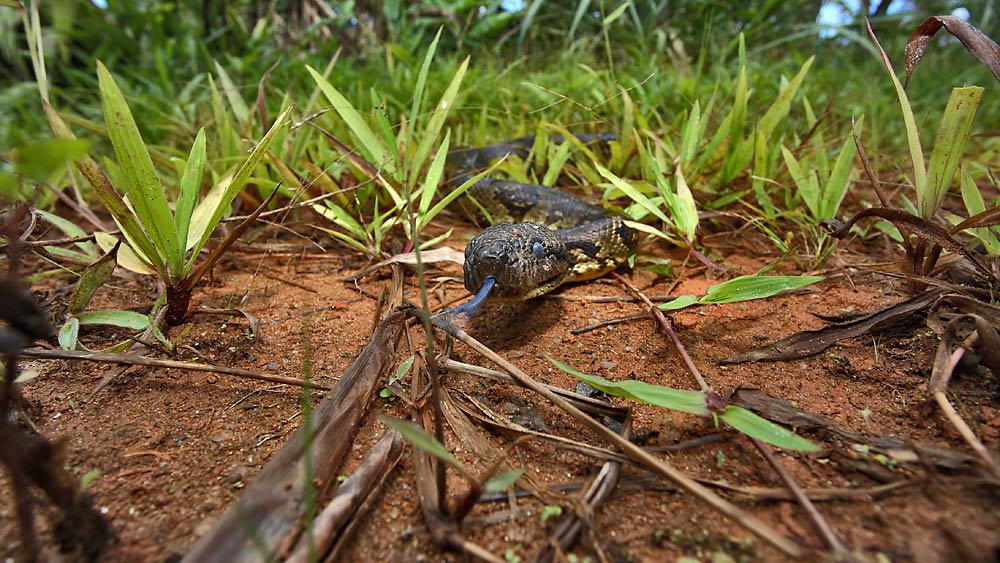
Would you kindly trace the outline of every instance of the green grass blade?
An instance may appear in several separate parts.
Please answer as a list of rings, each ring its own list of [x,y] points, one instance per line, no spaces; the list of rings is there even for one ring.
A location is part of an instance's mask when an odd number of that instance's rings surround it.
[[[927,192],[919,211],[923,217],[929,218],[937,212],[954,178],[963,155],[965,146],[970,134],[973,122],[982,98],[984,89],[980,87],[953,88],[940,124],[928,164]]]
[[[175,205],[174,218],[178,239],[183,243],[186,251],[191,217],[197,201],[206,160],[206,143],[204,127],[199,130],[185,165],[181,179],[178,199]]]
[[[312,67],[307,65],[306,68],[320,88],[330,103],[347,125],[360,144],[360,148],[369,162],[382,170],[393,178],[397,170],[396,156],[383,145],[379,138],[364,120],[361,115],[346,98]]]
[[[743,408],[735,406],[729,406],[718,416],[725,422],[742,433],[781,448],[796,451],[817,451],[821,448],[810,441],[787,429],[764,419],[752,412]]]
[[[519,468],[496,475],[487,480],[483,486],[485,492],[490,493],[497,493],[507,489],[515,483],[524,473],[523,469]]]
[[[264,136],[254,147],[250,155],[242,164],[227,187],[219,203],[213,211],[207,223],[207,227],[194,250],[195,256],[203,248],[211,234],[234,199],[243,188],[252,171],[256,168],[268,151],[279,131],[287,123],[294,106],[290,106],[276,118],[272,126]]]
[[[821,195],[815,171],[811,170],[808,173],[803,170],[801,165],[792,153],[782,144],[781,149],[784,160],[792,179],[808,208],[811,214],[814,218],[821,219],[820,215],[821,205]]]
[[[871,27],[870,23],[866,22],[868,32],[889,75],[894,87],[901,107],[908,146],[914,173],[914,185],[917,198],[919,213],[922,218],[929,219],[930,215],[924,215],[922,211],[928,208],[925,201],[927,188],[926,168],[918,132],[910,103],[903,87],[893,70],[891,62],[878,41]]]
[[[415,447],[435,457],[464,472],[464,469],[458,460],[439,442],[414,423],[408,421],[382,416],[377,417],[388,426],[401,434],[403,438],[409,442]]]
[[[418,232],[433,217],[427,217],[433,197],[442,178],[445,164],[450,143],[450,129],[446,134],[427,172],[424,176],[418,207],[417,228]]]
[[[449,112],[453,106],[469,64],[470,57],[466,57],[453,77],[438,103],[433,110],[427,126],[421,135],[421,140],[418,146],[411,168],[413,172],[419,171],[425,161],[428,157],[439,136]]]
[[[785,290],[797,289],[820,281],[825,278],[818,276],[772,276],[746,275],[709,287],[706,295],[698,301],[702,304],[717,304],[746,301],[769,297]]]
[[[418,122],[422,115],[422,106],[423,100],[426,90],[426,84],[427,78],[436,50],[439,40],[443,31],[443,27],[439,27],[437,32],[426,52],[418,74],[416,83],[413,90],[413,98],[410,111],[409,118],[410,129],[405,140],[404,146],[410,146],[410,137],[416,129]]]
[[[848,135],[834,165],[822,194],[817,219],[822,220],[832,219],[836,217],[840,206],[850,186],[854,168],[854,162],[857,150],[853,135]],[[864,116],[860,116],[857,121],[856,130],[860,131],[863,124]]]
[[[620,178],[596,162],[594,164],[598,172],[614,186],[624,193],[631,199],[662,222],[668,224],[673,224],[670,220],[657,205],[653,204],[648,197],[645,196],[628,182]]]
[[[631,380],[619,382],[613,382],[600,377],[583,373],[553,358],[546,355],[546,358],[558,368],[582,380],[594,388],[609,394],[674,410],[702,416],[706,416],[709,412],[706,403],[705,394],[695,391],[674,389],[650,384],[640,381]]]
[[[106,67],[98,60],[97,67],[103,108],[110,138],[121,169],[130,201],[141,224],[149,234],[159,255],[167,262],[171,278],[179,276],[183,266],[183,254],[167,201],[148,152],[125,100]]]
[[[240,125],[246,126],[250,110],[235,84],[225,69],[220,65],[218,61],[213,61],[216,70],[225,95],[227,99],[235,117]]]

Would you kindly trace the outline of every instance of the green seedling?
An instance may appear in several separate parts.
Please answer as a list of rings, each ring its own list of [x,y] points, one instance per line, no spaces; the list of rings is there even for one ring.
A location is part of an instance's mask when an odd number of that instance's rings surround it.
[[[186,315],[194,286],[224,254],[235,238],[232,234],[210,254],[207,260],[195,269],[195,260],[218,224],[290,116],[291,108],[285,110],[240,166],[199,199],[199,191],[205,166],[205,133],[199,130],[186,161],[179,183],[179,194],[172,212],[150,156],[123,95],[104,65],[98,62],[98,76],[107,130],[118,161],[120,185],[114,186],[108,176],[88,155],[76,161],[77,167],[90,182],[98,197],[118,224],[132,257],[148,272],[153,271],[166,285],[167,322],[179,324]],[[60,115],[49,104],[43,103],[51,127],[58,137],[68,139],[76,138]],[[246,221],[242,228],[232,232],[241,232],[250,224]]]
[[[671,301],[658,306],[659,310],[673,311],[696,305],[704,305],[742,302],[770,297],[782,291],[798,289],[825,279],[818,276],[775,276],[745,275],[709,287],[705,296],[699,297],[688,295],[679,296]]]
[[[811,442],[784,428],[772,423],[745,409],[731,405],[717,405],[722,399],[716,395],[712,399],[704,392],[674,389],[633,380],[613,382],[600,377],[583,373],[553,358],[546,356],[548,360],[560,369],[580,379],[595,388],[609,394],[661,407],[665,409],[722,420],[740,432],[778,447],[798,451],[816,451],[821,449]]]

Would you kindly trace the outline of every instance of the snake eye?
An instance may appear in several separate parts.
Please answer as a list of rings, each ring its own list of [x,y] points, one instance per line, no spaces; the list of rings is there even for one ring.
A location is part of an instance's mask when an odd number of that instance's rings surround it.
[[[538,258],[544,258],[545,252],[544,254],[544,249],[542,243],[538,241],[535,241],[532,247],[533,254]]]

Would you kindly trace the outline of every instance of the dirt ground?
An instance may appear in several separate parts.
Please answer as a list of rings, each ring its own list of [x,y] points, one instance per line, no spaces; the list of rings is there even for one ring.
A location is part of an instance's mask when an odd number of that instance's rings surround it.
[[[181,557],[212,525],[300,424],[302,399],[298,388],[203,372],[38,360],[23,363],[40,375],[21,387],[29,416],[43,434],[68,440],[66,466],[76,476],[99,472],[87,488],[119,538],[103,555],[105,561],[169,561]],[[719,365],[718,360],[798,331],[826,325],[815,313],[834,315],[873,310],[905,299],[906,287],[861,266],[884,261],[884,243],[867,249],[842,250],[822,266],[826,280],[803,290],[763,300],[691,309],[672,315],[679,337],[710,385],[724,394],[735,387],[755,388],[870,437],[885,437],[968,452],[968,448],[928,396],[927,384],[937,337],[920,319],[876,335],[850,339],[804,361]],[[322,254],[297,252],[235,253],[195,295],[193,307],[241,307],[260,318],[262,335],[254,339],[241,316],[195,315],[168,334],[177,346],[176,359],[237,367],[288,377],[302,377],[305,352],[312,348],[312,378],[332,386],[366,343],[375,321],[376,295],[388,281],[382,271],[353,284],[342,281],[364,265],[348,253],[334,249]],[[893,491],[816,503],[842,543],[875,559],[919,562],[996,561],[1000,544],[998,489],[973,469],[949,471],[921,461],[898,463],[869,453],[851,441],[831,441],[803,432],[824,447],[816,454],[778,452],[779,461],[803,487],[857,491],[892,483],[906,483]],[[521,305],[489,306],[465,325],[469,332],[540,381],[573,390],[576,380],[547,362],[545,354],[586,372],[614,380],[634,379],[677,388],[698,389],[662,331],[649,318],[572,334],[572,329],[643,312],[642,305],[628,301],[594,302],[592,296],[628,297],[628,291],[611,278],[561,288],[556,294]],[[648,480],[637,486],[623,486],[594,516],[593,524],[572,553],[578,561],[670,561],[684,555],[704,560],[782,561],[780,553],[668,483]],[[664,451],[665,447],[718,434],[708,420],[634,404],[634,428],[644,445],[689,475],[735,486],[781,488],[783,483],[747,439],[732,430],[688,448]],[[432,561],[461,559],[434,546],[421,517],[411,459],[406,455],[351,544],[346,560]],[[547,541],[560,518],[541,519],[545,502],[528,498],[477,505],[463,529],[468,539],[511,561],[530,559]],[[707,286],[732,276],[754,272],[777,259],[773,248],[745,232],[707,239],[730,269],[709,279],[704,268],[680,268],[681,255],[674,255],[679,286],[639,268],[626,276],[649,295],[703,294]],[[536,395],[505,384],[450,373],[444,382],[450,393],[467,395],[526,426],[596,444],[601,441]],[[983,366],[969,366],[952,381],[949,398],[994,454],[1000,439],[1000,406],[997,383]],[[586,482],[602,462],[535,440],[518,447],[511,462],[547,485]],[[810,550],[824,546],[798,503],[718,490],[722,495]],[[342,473],[347,475],[385,428],[375,415],[409,417],[405,402],[374,397]],[[126,275],[102,290],[92,307],[148,308],[157,293],[150,279]],[[0,559],[14,558],[19,542],[8,478],[0,477]],[[464,295],[459,265],[431,265],[432,307]],[[36,516],[47,561],[72,560],[52,548],[45,509]],[[465,465],[480,471],[487,466],[450,434],[447,445]],[[34,286],[44,303],[65,302],[66,290],[51,280]],[[94,349],[116,341],[113,332],[91,331],[82,337]],[[452,358],[493,368],[466,347],[457,344]],[[514,438],[480,426],[481,433],[500,450]],[[418,301],[415,279],[408,270],[406,298]],[[649,244],[641,252],[662,258],[666,250]],[[396,363],[412,353],[404,336]],[[108,384],[94,394],[105,375],[120,371]],[[626,480],[644,471],[627,465]],[[465,488],[452,476],[456,494]],[[803,270],[783,263],[788,274]]]

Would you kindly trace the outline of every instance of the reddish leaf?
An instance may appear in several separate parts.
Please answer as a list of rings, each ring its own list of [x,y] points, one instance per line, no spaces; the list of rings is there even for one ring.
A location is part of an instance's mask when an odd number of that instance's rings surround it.
[[[904,85],[908,84],[912,72],[923,56],[932,38],[942,26],[961,41],[968,51],[991,70],[995,77],[1000,81],[1000,46],[976,27],[954,16],[932,16],[919,25],[911,34],[905,49],[906,78]]]

